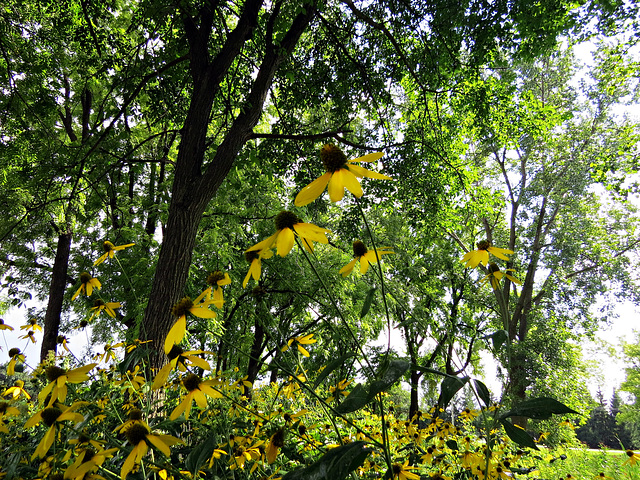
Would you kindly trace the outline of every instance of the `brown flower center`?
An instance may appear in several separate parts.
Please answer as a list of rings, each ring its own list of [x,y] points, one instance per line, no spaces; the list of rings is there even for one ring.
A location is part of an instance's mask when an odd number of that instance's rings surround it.
[[[353,248],[354,256],[357,258],[364,256],[367,252],[368,250],[367,248],[362,241],[358,240],[357,240],[353,242]]]
[[[285,429],[281,428],[276,431],[272,437],[272,444],[276,447],[281,448],[284,446],[285,434],[284,430]]]
[[[43,421],[47,426],[51,427],[62,413],[61,409],[54,406],[48,407],[43,410],[41,414],[41,417]]]
[[[183,382],[184,387],[190,392],[195,390],[198,389],[201,382],[201,378],[198,375],[194,374],[189,374],[184,378],[182,384]]]
[[[489,247],[490,249],[491,244],[487,240],[483,240],[477,244],[477,249],[480,250],[488,250]]]
[[[225,277],[223,272],[219,271],[216,271],[209,273],[206,280],[207,284],[208,284],[212,286],[217,286],[217,282],[224,279]]]
[[[144,425],[140,423],[136,423],[130,426],[126,431],[125,435],[130,444],[135,446],[146,439],[146,437],[150,432],[148,428]]]
[[[82,272],[80,276],[80,280],[82,284],[87,284],[91,281],[92,277],[89,273],[85,272]]]
[[[10,357],[14,357],[21,354],[21,350],[18,348],[11,348],[8,353]]]
[[[259,258],[259,251],[257,250],[249,250],[251,251],[247,251],[244,253],[246,261],[249,263],[252,263],[254,259],[255,260]]]
[[[171,312],[173,315],[179,318],[185,315],[194,305],[191,299],[187,296],[182,299],[172,307]]]
[[[129,420],[138,421],[142,420],[142,418],[143,414],[141,410],[137,408],[132,408],[128,414],[128,418]]]
[[[45,371],[46,376],[49,381],[52,382],[56,380],[60,377],[66,374],[66,370],[60,367],[53,365],[48,367],[47,367]]]
[[[332,173],[343,168],[347,166],[347,158],[341,149],[331,144],[325,144],[321,149],[320,153],[320,157],[323,164],[328,172]]]
[[[105,252],[109,252],[113,250],[115,248],[114,244],[109,241],[104,241],[103,244],[103,249]]]
[[[282,211],[276,216],[275,221],[275,226],[278,231],[288,228],[293,229],[294,225],[302,221],[293,213],[288,211]]]

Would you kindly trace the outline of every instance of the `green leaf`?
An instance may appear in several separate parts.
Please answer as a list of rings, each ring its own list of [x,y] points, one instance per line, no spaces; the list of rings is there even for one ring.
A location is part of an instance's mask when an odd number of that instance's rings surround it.
[[[344,363],[348,358],[356,356],[353,352],[342,356],[336,359],[324,368],[317,378],[313,386],[314,391],[335,369],[336,369],[344,365]]]
[[[350,392],[346,398],[335,409],[338,413],[342,414],[355,411],[365,406],[369,401],[368,389],[361,384],[357,384]]]
[[[441,388],[440,397],[438,401],[438,405],[442,408],[446,408],[446,407],[458,391],[466,385],[469,380],[468,377],[459,378],[459,377],[448,376],[442,381]]]
[[[361,408],[374,399],[377,394],[385,391],[398,381],[406,372],[410,368],[410,363],[404,360],[395,359],[389,362],[381,367],[377,375],[375,380],[364,386],[359,384],[353,389],[340,405],[335,410],[341,414],[355,411]]]
[[[539,398],[531,399],[523,402],[507,412],[501,415],[500,419],[504,419],[511,416],[520,416],[540,420],[548,419],[554,414],[577,414],[579,413],[572,409],[552,398],[546,397],[541,397]]]
[[[538,451],[538,448],[533,439],[527,432],[520,428],[515,426],[506,420],[501,418],[500,421],[510,439],[520,446],[532,448]]]
[[[502,346],[507,340],[508,339],[508,335],[507,331],[503,330],[499,330],[495,332],[490,336],[492,340],[494,350],[499,350]]]
[[[369,311],[376,291],[376,290],[375,286],[368,291],[363,304],[360,314],[360,319],[364,318]]]
[[[477,395],[481,399],[485,406],[489,406],[491,402],[491,396],[489,391],[485,384],[479,380],[475,379],[473,381]]]
[[[215,448],[218,443],[218,435],[212,435],[206,440],[192,449],[185,461],[185,468],[195,476],[202,465],[208,461],[211,457]]]
[[[371,399],[379,393],[385,391],[398,381],[407,371],[410,367],[411,363],[404,360],[397,359],[391,361],[385,366],[381,368],[376,380],[372,381],[369,391]]]
[[[287,473],[281,480],[343,480],[353,471],[364,464],[364,462],[371,449],[367,448],[365,442],[358,441],[332,449],[316,462],[310,466]]]

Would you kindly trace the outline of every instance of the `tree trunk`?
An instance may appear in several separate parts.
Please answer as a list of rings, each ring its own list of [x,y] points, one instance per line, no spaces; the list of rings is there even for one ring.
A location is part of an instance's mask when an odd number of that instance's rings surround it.
[[[418,412],[419,408],[419,381],[423,373],[416,370],[411,370],[410,379],[410,400],[409,419],[410,421],[417,412]]]
[[[72,232],[59,233],[56,254],[52,272],[48,303],[44,321],[44,328],[43,341],[41,351],[41,361],[45,360],[50,351],[56,353],[57,345],[64,294],[67,286],[67,275],[72,237]]]
[[[215,155],[203,173],[203,164],[206,151],[206,136],[212,107],[226,73],[256,26],[262,0],[247,0],[237,26],[230,34],[215,59],[208,59],[208,44],[214,12],[204,12],[199,29],[193,19],[187,19],[185,24],[191,52],[191,70],[194,86],[191,101],[184,125],[175,168],[171,201],[166,229],[148,302],[140,329],[140,338],[151,341],[152,348],[157,353],[150,361],[151,367],[160,367],[167,361],[162,348],[166,335],[175,321],[170,312],[172,305],[182,297],[190,265],[197,232],[203,212],[230,170],[236,157],[250,137],[261,116],[264,104],[277,67],[292,50],[315,14],[315,9],[310,5],[292,21],[291,26],[276,48],[271,38],[265,50],[260,66],[244,106],[230,127],[223,141],[218,145]]]

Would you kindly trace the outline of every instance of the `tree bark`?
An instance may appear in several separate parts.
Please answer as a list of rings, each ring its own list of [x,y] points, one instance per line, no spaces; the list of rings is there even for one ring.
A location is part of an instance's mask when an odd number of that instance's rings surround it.
[[[58,238],[57,248],[52,273],[48,302],[44,320],[44,331],[41,352],[41,362],[46,359],[51,350],[55,355],[57,348],[57,341],[59,330],[64,295],[67,285],[67,275],[72,237],[72,233],[70,231],[61,233]]]
[[[191,57],[190,68],[194,84],[191,101],[184,125],[176,164],[167,224],[147,307],[140,327],[140,338],[151,341],[152,348],[158,353],[150,361],[152,367],[159,367],[167,361],[162,349],[166,335],[175,321],[170,312],[172,305],[182,297],[189,269],[196,236],[202,215],[230,170],[237,155],[248,140],[260,118],[265,100],[277,68],[285,57],[290,54],[315,14],[315,9],[309,6],[293,20],[289,30],[277,47],[269,39],[256,77],[241,113],[235,119],[203,174],[202,170],[206,148],[206,135],[213,104],[224,76],[255,27],[262,0],[247,0],[237,26],[230,34],[215,59],[209,61],[207,45],[211,31],[212,12],[203,11],[199,25],[190,18],[184,22],[190,44]]]

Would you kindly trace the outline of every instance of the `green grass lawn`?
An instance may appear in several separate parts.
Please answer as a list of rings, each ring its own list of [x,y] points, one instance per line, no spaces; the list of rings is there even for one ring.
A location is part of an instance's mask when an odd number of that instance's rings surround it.
[[[582,480],[598,479],[602,478],[616,480],[640,480],[640,461],[633,466],[626,462],[629,458],[624,451],[613,450],[567,449],[555,451],[553,455],[549,453],[540,455],[543,459],[538,461],[539,473],[533,475],[539,478],[549,480],[557,480],[571,478]],[[567,456],[564,460],[560,458],[561,453]]]

